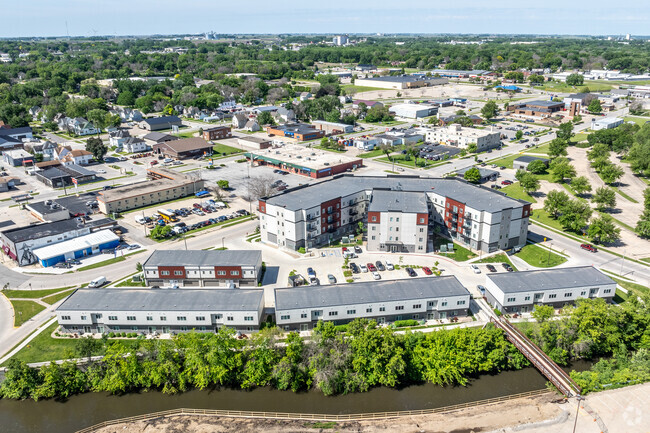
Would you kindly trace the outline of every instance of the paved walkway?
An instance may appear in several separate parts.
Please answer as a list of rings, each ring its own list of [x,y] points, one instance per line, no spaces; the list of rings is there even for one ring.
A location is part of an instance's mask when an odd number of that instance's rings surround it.
[[[8,360],[22,349],[37,336],[45,330],[54,323],[56,322],[56,316],[41,326],[27,338],[23,341],[10,352],[5,355],[4,357],[0,358],[0,365]]]

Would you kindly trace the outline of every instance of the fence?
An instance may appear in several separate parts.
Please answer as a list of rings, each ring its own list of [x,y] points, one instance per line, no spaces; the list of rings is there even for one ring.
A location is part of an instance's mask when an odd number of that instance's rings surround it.
[[[105,421],[78,431],[77,433],[89,433],[108,426],[124,423],[128,423],[165,417],[187,415],[213,416],[245,418],[283,419],[305,421],[353,421],[376,420],[406,416],[424,415],[448,412],[473,407],[498,403],[510,400],[546,394],[552,392],[546,389],[538,390],[464,403],[437,408],[417,410],[348,414],[337,415],[331,414],[288,413],[280,412],[246,411],[206,409],[195,409],[181,408],[145,414],[113,420]]]

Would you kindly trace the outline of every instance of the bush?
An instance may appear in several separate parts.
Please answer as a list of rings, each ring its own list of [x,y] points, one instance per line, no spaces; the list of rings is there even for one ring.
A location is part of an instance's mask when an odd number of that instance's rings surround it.
[[[304,247],[300,247],[298,250],[299,253],[301,254],[305,254],[306,251]]]
[[[502,312],[496,308],[494,308],[494,311],[495,315],[499,317],[502,316]]]
[[[338,325],[334,327],[337,332],[347,332],[348,330],[348,325],[346,324],[342,325]]]
[[[115,338],[115,333],[113,332],[111,332],[108,334],[108,338]]]
[[[419,325],[419,322],[416,320],[399,320],[394,322],[395,327],[406,327],[415,326]]]

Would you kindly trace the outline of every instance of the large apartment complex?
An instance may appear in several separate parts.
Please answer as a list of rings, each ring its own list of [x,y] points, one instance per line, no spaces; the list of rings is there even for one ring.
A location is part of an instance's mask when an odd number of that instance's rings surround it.
[[[476,143],[478,152],[490,149],[501,147],[500,133],[489,130],[484,130],[473,128],[463,127],[458,124],[453,124],[446,127],[427,129],[426,137],[426,141],[430,143],[437,143],[454,146],[461,148],[467,148],[470,143]]]
[[[530,204],[490,189],[472,185],[459,179],[428,178],[413,176],[393,176],[379,177],[346,175],[335,176],[330,180],[287,190],[277,195],[259,200],[261,241],[292,250],[321,246],[344,236],[356,233],[359,222],[367,222],[368,249],[395,252],[418,252],[430,249],[428,240],[435,231],[473,249],[488,252],[526,245]]]

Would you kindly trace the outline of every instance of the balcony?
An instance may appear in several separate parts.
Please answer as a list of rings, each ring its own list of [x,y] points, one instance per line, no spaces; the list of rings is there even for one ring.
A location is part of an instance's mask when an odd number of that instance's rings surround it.
[[[309,214],[309,216],[308,214],[306,218],[307,220],[308,221],[312,221],[316,219],[317,219],[317,217],[313,215]]]
[[[350,210],[349,213],[350,216],[353,216],[358,214],[358,211],[354,210]]]
[[[325,212],[329,215],[330,215],[334,213],[334,209],[329,209]]]

